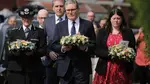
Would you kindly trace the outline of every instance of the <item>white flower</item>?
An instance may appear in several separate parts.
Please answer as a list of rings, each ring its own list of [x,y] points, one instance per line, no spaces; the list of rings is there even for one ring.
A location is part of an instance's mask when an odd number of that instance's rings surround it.
[[[65,36],[61,38],[60,43],[62,45],[71,45],[75,46],[84,45],[88,44],[89,42],[87,37],[83,35],[75,35],[71,36]]]
[[[129,47],[127,47],[127,48],[121,45],[122,44],[117,44],[119,45],[116,45],[109,47],[109,55],[113,56],[112,57],[112,59],[117,58],[115,57],[120,58],[117,60],[122,59],[124,59],[128,61],[129,61],[133,60],[136,54],[135,53],[134,49],[133,49]]]

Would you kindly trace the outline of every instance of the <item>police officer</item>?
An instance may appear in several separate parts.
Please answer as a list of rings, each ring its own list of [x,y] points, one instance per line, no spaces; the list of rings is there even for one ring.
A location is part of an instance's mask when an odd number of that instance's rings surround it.
[[[30,41],[34,43],[35,43],[36,47],[37,48],[33,51],[28,52],[28,54],[21,53],[15,54],[17,53],[12,53],[8,51],[7,53],[9,54],[7,56],[8,60],[8,84],[44,84],[43,77],[44,73],[44,69],[41,62],[40,57],[44,55],[45,54],[46,42],[46,38],[45,38],[43,29],[38,28],[33,25],[32,22],[34,15],[35,14],[33,6],[29,5],[27,5],[22,7],[21,7],[18,12],[19,16],[21,17],[22,25],[18,28],[14,28],[10,31],[8,31],[8,35],[7,42],[8,43],[15,41],[18,39],[23,40]]]

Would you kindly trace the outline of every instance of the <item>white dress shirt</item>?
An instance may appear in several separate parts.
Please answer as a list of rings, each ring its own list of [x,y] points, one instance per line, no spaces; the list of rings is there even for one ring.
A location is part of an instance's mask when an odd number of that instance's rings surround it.
[[[26,28],[23,24],[23,30],[25,31]],[[29,25],[28,29],[29,28],[31,30],[32,25]]]
[[[79,31],[80,22],[79,19],[80,21],[79,17],[75,20],[75,23],[76,35]],[[71,29],[73,25],[73,21],[68,19],[68,30],[70,36],[71,34]]]
[[[59,19],[60,17],[58,17],[55,13],[55,24],[59,23]],[[62,21],[65,20],[66,17],[65,14],[61,17],[62,19]]]
[[[28,28],[23,25],[23,29],[25,33],[25,37],[28,37],[29,32],[26,31],[26,28]],[[32,25],[29,25],[28,29],[31,30]]]

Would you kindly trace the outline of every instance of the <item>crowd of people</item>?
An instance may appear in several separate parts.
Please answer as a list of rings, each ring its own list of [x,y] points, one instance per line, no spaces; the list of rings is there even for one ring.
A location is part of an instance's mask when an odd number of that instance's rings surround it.
[[[6,84],[132,84],[133,80],[133,72],[137,71],[138,75],[138,79],[141,84],[150,84],[150,57],[148,57],[144,50],[146,46],[144,39],[144,35],[142,27],[140,28],[138,33],[135,36],[132,29],[128,27],[123,13],[120,9],[116,8],[112,9],[108,16],[103,18],[97,23],[95,20],[95,14],[92,10],[87,13],[87,20],[80,17],[80,11],[79,3],[75,0],[53,0],[52,7],[55,14],[50,17],[47,9],[40,9],[37,14],[38,26],[32,22],[35,14],[34,9],[32,5],[26,5],[19,8],[17,12],[21,19],[21,25],[17,25],[16,15],[9,16],[7,20],[0,24],[0,64],[1,64],[0,68],[6,68],[0,72],[4,79],[3,83]],[[112,57],[109,53],[110,47],[121,43],[123,40],[129,44],[125,47],[130,47],[137,53],[134,60],[129,61],[122,59],[112,59]],[[61,45],[60,42],[61,38],[65,36],[72,36],[77,34],[86,36],[90,42],[89,45],[81,45],[77,46],[69,45]],[[27,41],[35,44],[32,50],[31,49],[23,50],[15,48],[12,52],[10,48],[10,44],[19,39],[22,43]],[[98,57],[98,61],[92,72],[92,68],[91,57]],[[95,74],[91,83],[90,74]],[[19,44],[15,44],[16,47],[20,46]]]

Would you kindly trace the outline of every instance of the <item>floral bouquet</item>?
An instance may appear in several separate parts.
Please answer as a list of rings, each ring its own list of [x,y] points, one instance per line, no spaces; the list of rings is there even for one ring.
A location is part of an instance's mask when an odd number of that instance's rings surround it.
[[[35,48],[35,43],[29,42],[31,41],[19,40],[18,38],[18,40],[11,42],[8,46],[9,51],[12,51],[14,53],[26,51],[33,51]]]
[[[127,47],[123,46],[125,45],[119,44],[117,45],[116,45],[109,47],[109,54],[111,57],[111,59],[122,59],[130,62],[131,61],[133,60],[136,54],[133,48]]]
[[[73,42],[72,36],[63,36],[60,41],[60,44],[63,45],[73,45],[73,44],[72,40]]]
[[[89,44],[89,40],[88,37],[87,37],[83,35],[73,35],[72,38],[72,43],[76,46],[84,45],[88,45]]]
[[[60,43],[62,45],[71,45],[76,46],[85,45],[89,44],[89,40],[88,37],[84,36],[85,35],[81,35],[75,34],[77,35],[69,36],[65,36],[61,38]]]

